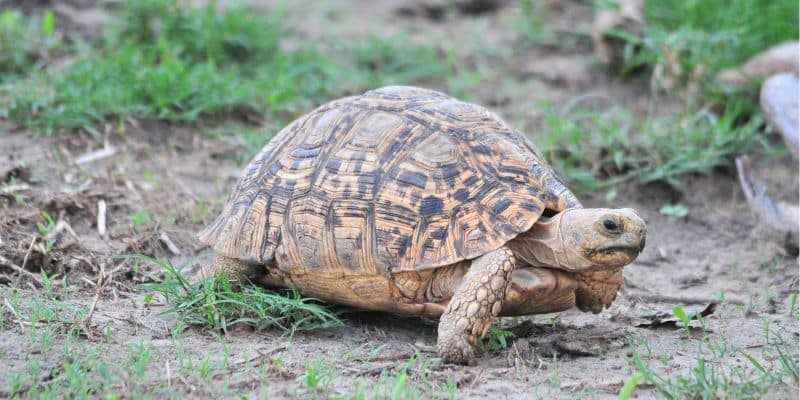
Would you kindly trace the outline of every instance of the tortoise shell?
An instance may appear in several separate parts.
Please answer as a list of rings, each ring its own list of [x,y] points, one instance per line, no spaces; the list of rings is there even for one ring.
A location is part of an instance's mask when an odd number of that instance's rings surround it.
[[[322,273],[336,276],[385,274],[434,268],[474,258],[500,247],[520,233],[529,230],[547,208],[555,212],[581,204],[558,179],[531,142],[486,108],[457,100],[442,93],[422,88],[391,86],[331,102],[292,122],[275,136],[247,166],[218,219],[198,235],[201,240],[223,255],[253,263],[276,265],[289,274]]]

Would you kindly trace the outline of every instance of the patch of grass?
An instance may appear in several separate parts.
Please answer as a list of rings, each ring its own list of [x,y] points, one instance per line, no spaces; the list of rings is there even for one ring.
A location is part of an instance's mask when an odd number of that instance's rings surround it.
[[[577,191],[587,191],[610,185],[623,178],[609,179],[618,175],[633,177],[631,170],[640,168],[646,160],[639,160],[637,155],[632,150],[640,147],[633,140],[632,127],[628,116],[623,110],[613,110],[609,112],[600,112],[587,109],[566,107],[563,111],[556,111],[551,105],[544,105],[546,111],[543,130],[544,134],[535,136],[534,140],[544,155],[560,173],[564,174]]]
[[[358,45],[333,44],[336,56],[325,54],[321,49],[326,46],[312,44],[298,37],[283,25],[284,14],[278,10],[264,16],[237,4],[219,11],[215,1],[201,8],[189,7],[176,0],[126,1],[118,10],[118,18],[108,26],[106,35],[81,54],[75,54],[76,60],[60,70],[34,70],[22,80],[0,87],[0,116],[43,133],[51,134],[61,130],[81,129],[96,135],[95,126],[103,121],[121,125],[126,118],[154,118],[171,122],[191,122],[223,116],[244,116],[249,122],[264,117],[285,122],[314,105],[332,97],[386,83],[408,83],[446,76],[447,71],[432,48],[412,45],[404,35],[373,37]],[[283,43],[293,39],[291,51]]]
[[[768,148],[762,131],[763,119],[755,97],[732,92],[716,83],[715,76],[723,69],[737,66],[750,57],[782,41],[798,38],[798,3],[793,1],[751,0],[736,0],[720,5],[697,1],[649,0],[645,6],[647,25],[641,37],[635,37],[623,32],[611,32],[628,42],[625,52],[626,62],[622,75],[643,69],[652,73],[651,83],[654,94],[648,114],[640,119],[627,110],[593,111],[570,106],[569,112],[547,115],[545,123],[551,134],[542,140],[545,150],[556,149],[551,159],[581,191],[591,191],[627,180],[634,180],[640,183],[663,181],[679,187],[681,175],[708,172],[714,168],[731,166],[733,157],[752,150],[760,144]],[[684,109],[673,115],[656,114],[658,94],[663,89],[682,103]]]
[[[347,353],[343,355],[319,360],[308,361],[304,364],[303,371],[295,380],[299,385],[288,392],[294,398],[368,399],[457,399],[457,388],[452,380],[441,381],[438,376],[431,376],[431,365],[435,362],[418,351],[404,361],[399,361],[376,372],[374,378],[362,375],[354,376],[348,371],[352,369],[352,354]],[[356,369],[364,368],[364,365],[356,365]]]
[[[193,63],[202,63],[211,61],[217,64],[233,64],[244,65],[251,69],[256,69],[259,63],[269,63],[280,50],[279,45],[285,29],[280,22],[285,16],[281,9],[277,9],[266,15],[255,13],[237,4],[227,8],[219,13],[217,1],[211,1],[204,7],[191,7],[178,1],[170,0],[127,0],[118,14],[117,23],[110,26],[111,36],[109,44],[123,43],[142,48],[148,48],[161,41],[172,47],[182,60]]]
[[[713,12],[709,12],[709,4],[702,1],[656,0],[648,0],[645,7],[645,16],[652,29],[670,31],[688,30],[693,36],[704,37],[705,42],[715,42],[713,34],[719,37],[728,36],[731,40],[731,46],[714,48],[713,59],[711,54],[702,55],[688,49],[687,61],[695,61],[694,66],[704,62],[713,70],[733,66],[762,51],[769,46],[787,40],[796,40],[798,35],[798,23],[797,16],[799,9],[798,2],[789,0],[734,0],[714,8]],[[703,56],[708,59],[692,59]]]
[[[43,240],[47,236],[55,229],[57,224],[54,218],[47,212],[43,211],[41,216],[44,218],[44,222],[37,222],[37,227],[40,233]],[[54,239],[46,239],[45,242],[45,251],[48,252],[50,251],[55,243]]]
[[[687,207],[680,203],[675,204],[666,204],[659,209],[660,214],[676,218],[680,218],[685,217],[690,213]]]
[[[639,383],[642,380],[643,376],[641,373],[635,373],[630,377],[626,380],[619,393],[619,400],[628,400]]]
[[[281,293],[271,292],[254,285],[244,285],[236,291],[224,274],[190,283],[182,274],[182,269],[150,257],[138,255],[136,257],[158,265],[163,269],[165,276],[161,282],[143,285],[144,289],[159,293],[165,297],[172,306],[164,313],[175,314],[186,324],[197,325],[210,329],[226,331],[233,326],[240,324],[250,326],[257,330],[276,329],[290,335],[297,331],[331,328],[341,326],[342,322],[337,315],[317,300],[303,297],[297,291],[286,291]]]
[[[32,70],[39,69],[47,63],[57,52],[62,43],[61,39],[55,34],[55,19],[54,14],[51,10],[46,11],[40,16],[26,17],[20,11],[13,9],[4,9],[0,15],[0,83],[16,79]]]
[[[651,68],[656,75],[656,83],[667,83],[667,89],[678,88],[689,89],[687,96],[692,96],[692,87],[697,86],[705,92],[711,94],[720,94],[712,79],[721,69],[737,66],[750,57],[781,41],[796,40],[798,36],[798,2],[791,0],[735,0],[716,5],[701,1],[663,0],[648,0],[644,10],[647,25],[642,39],[621,35],[628,41],[627,64],[623,73],[642,67]]]
[[[316,398],[327,398],[333,384],[334,376],[336,369],[335,363],[331,361],[324,362],[318,361],[308,362],[305,365],[305,373],[297,378],[297,381],[304,384],[309,394]]]
[[[796,343],[793,345],[767,329],[767,333],[760,357],[755,357],[749,352],[724,342],[703,342],[692,366],[683,375],[675,377],[662,375],[648,360],[653,359],[652,349],[645,345],[642,353],[643,344],[632,340],[630,364],[635,368],[645,381],[654,384],[660,395],[667,399],[749,398],[779,398],[796,391],[798,377]],[[747,360],[746,364],[733,363],[732,359],[743,358]],[[668,359],[657,360],[668,368],[670,364]]]
[[[144,227],[152,222],[152,218],[148,212],[146,208],[138,208],[136,212],[129,217],[131,225],[134,229],[139,229]]]
[[[20,330],[14,346],[21,346],[24,357],[17,362],[3,358],[6,367],[0,370],[0,395],[4,398],[99,398],[116,399],[125,397],[138,398],[176,398],[189,395],[174,383],[179,380],[192,386],[191,394],[203,393],[208,397],[233,397],[230,389],[222,380],[204,380],[201,374],[210,377],[232,373],[225,350],[203,349],[199,360],[197,354],[186,354],[183,341],[179,338],[172,343],[180,357],[169,367],[169,352],[154,346],[145,339],[126,344],[116,337],[111,324],[105,325],[104,334],[94,340],[85,340],[82,323],[89,305],[73,305],[66,302],[42,297],[35,293],[0,286],[0,298],[9,314],[8,328]],[[171,332],[174,339],[180,334],[180,330]]]
[[[515,338],[513,332],[500,328],[493,324],[489,329],[484,337],[476,343],[477,348],[484,351],[498,351],[507,348],[509,344],[509,339]]]
[[[520,14],[515,23],[516,28],[523,40],[530,43],[538,43],[545,39],[552,39],[552,33],[548,28],[543,21],[546,16],[548,6],[547,2],[536,0],[522,0],[519,2]]]
[[[5,114],[13,121],[47,134],[55,133],[59,129],[82,129],[94,133],[94,126],[100,122],[128,118],[156,118],[172,122],[191,122],[200,117],[227,113],[252,111],[260,108],[259,100],[281,95],[281,88],[273,87],[273,82],[265,80],[250,81],[235,67],[221,67],[212,61],[196,63],[181,58],[178,48],[170,45],[166,39],[159,42],[159,50],[129,44],[90,54],[60,72],[43,72],[35,74],[27,80],[5,88],[5,95],[9,100],[5,105]],[[266,66],[263,77],[269,72],[281,74],[280,60],[278,65]]]
[[[354,58],[357,69],[352,76],[357,78],[357,86],[373,88],[389,84],[399,84],[411,82],[421,82],[433,79],[444,79],[448,73],[448,69],[439,61],[443,56],[430,47],[413,45],[408,34],[402,33],[393,35],[382,35],[372,36],[350,50]]]
[[[545,134],[534,137],[535,142],[557,170],[564,174],[577,192],[588,192],[630,180],[640,183],[663,181],[679,188],[681,175],[710,172],[714,168],[732,165],[732,158],[759,145],[766,146],[760,132],[763,121],[759,115],[742,123],[739,118],[742,112],[734,107],[728,107],[721,116],[707,108],[674,115],[653,116],[639,123],[627,110],[616,108],[599,111],[578,106],[568,107],[559,113],[549,106],[544,120]]]
[[[773,257],[761,262],[759,265],[759,270],[769,273],[770,275],[774,275],[778,270],[779,266],[781,265],[779,257]]]
[[[431,379],[430,368],[432,360],[417,352],[405,362],[382,370],[376,382],[371,382],[359,377],[352,385],[352,389],[345,398],[360,399],[370,399],[374,398],[385,399],[458,399],[457,387],[451,379],[444,382],[439,383]]]

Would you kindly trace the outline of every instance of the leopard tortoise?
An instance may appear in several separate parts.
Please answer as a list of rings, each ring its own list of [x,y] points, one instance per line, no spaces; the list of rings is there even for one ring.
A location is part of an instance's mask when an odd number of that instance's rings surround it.
[[[584,209],[526,137],[482,106],[463,102],[436,91],[413,87],[391,86],[327,103],[289,124],[274,137],[247,166],[218,218],[198,236],[219,254],[203,271],[206,275],[225,270],[229,278],[277,287],[295,287],[305,295],[359,308],[409,314],[440,316],[437,348],[444,361],[465,364],[474,362],[474,345],[498,315],[522,315],[560,311],[575,307],[597,313],[612,302],[623,281],[621,269],[636,258],[645,245],[646,223],[631,209]]]

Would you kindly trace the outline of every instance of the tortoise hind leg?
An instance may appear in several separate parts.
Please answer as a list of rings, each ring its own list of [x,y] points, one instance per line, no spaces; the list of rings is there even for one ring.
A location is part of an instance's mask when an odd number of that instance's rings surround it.
[[[266,268],[262,265],[254,264],[250,264],[238,259],[217,255],[212,261],[201,269],[200,274],[200,278],[213,277],[224,272],[228,280],[235,286],[252,282],[258,282],[260,277],[264,274]]]
[[[444,362],[463,364],[470,364],[474,362],[474,345],[478,338],[483,336],[501,310],[502,302],[514,265],[514,258],[512,252],[504,246],[472,261],[470,268],[464,277],[441,317],[438,329],[437,349]]]

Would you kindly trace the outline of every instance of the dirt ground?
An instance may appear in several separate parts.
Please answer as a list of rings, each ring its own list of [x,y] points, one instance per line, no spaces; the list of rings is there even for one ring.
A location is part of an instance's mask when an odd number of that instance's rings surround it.
[[[132,253],[150,254],[177,264],[207,261],[212,254],[194,235],[217,215],[243,166],[242,149],[233,142],[195,134],[196,127],[174,126],[152,121],[131,121],[121,133],[117,126],[105,127],[114,155],[77,165],[76,158],[104,147],[94,139],[77,135],[48,138],[33,135],[0,120],[0,182],[8,182],[0,192],[0,282],[34,296],[41,289],[34,279],[13,266],[37,273],[39,266],[69,283],[63,302],[88,305],[99,295],[89,329],[97,333],[84,339],[123,359],[132,344],[147,342],[162,369],[147,370],[145,382],[162,386],[183,359],[225,361],[228,367],[214,370],[211,379],[243,393],[274,398],[309,395],[299,380],[309,362],[329,363],[339,376],[322,395],[347,395],[356,381],[365,386],[416,359],[435,359],[436,321],[374,313],[347,314],[345,327],[283,337],[277,332],[238,329],[223,336],[194,327],[182,331],[183,345],[176,345],[176,318],[159,315],[165,308],[159,297],[145,306],[143,299],[147,292],[137,287],[159,273],[157,267],[112,257]],[[460,367],[433,361],[416,367],[427,369],[427,379],[436,384],[455,383],[458,398],[531,398],[535,396],[615,398],[625,380],[637,371],[628,363],[633,351],[644,353],[643,342],[654,355],[651,367],[664,376],[676,377],[688,374],[697,364],[698,355],[707,353],[697,329],[690,335],[671,326],[646,326],[650,316],[659,311],[670,313],[676,304],[697,311],[712,303],[720,303],[706,321],[708,339],[756,354],[765,346],[765,326],[788,342],[797,361],[798,321],[790,312],[791,295],[798,289],[797,255],[783,237],[771,233],[750,213],[731,168],[687,179],[681,191],[659,184],[644,186],[624,185],[613,203],[606,202],[602,192],[583,197],[586,206],[634,207],[648,223],[647,247],[638,260],[625,269],[626,283],[612,307],[595,316],[574,310],[547,317],[505,318],[497,323],[517,334],[508,348],[481,353],[476,366]],[[617,105],[639,108],[648,101],[647,82],[641,79],[619,80],[595,66],[587,36],[591,19],[591,4],[580,2],[560,2],[549,23],[570,43],[547,46],[514,46],[510,24],[517,11],[512,5],[440,18],[434,8],[400,8],[407,2],[336,1],[315,12],[294,10],[290,18],[310,39],[334,33],[356,41],[366,29],[410,30],[412,39],[432,42],[444,49],[454,48],[459,59],[488,73],[489,78],[470,91],[470,100],[488,106],[533,137],[543,124],[537,106],[543,99],[562,109],[577,97],[591,94]],[[795,160],[780,158],[761,160],[759,169],[775,196],[798,203],[798,170]],[[3,371],[21,370],[34,348],[25,326],[11,321],[0,331]],[[175,375],[168,384],[187,395],[204,395],[215,390],[182,381]],[[49,250],[38,226],[45,212],[62,225],[51,230]],[[690,210],[683,219],[660,214],[660,207],[679,201]],[[746,368],[750,361],[739,353],[728,353],[717,361]],[[100,236],[97,224],[99,202],[106,203],[107,234]],[[788,397],[797,392],[796,382],[774,388],[776,397]],[[633,395],[647,399],[658,395],[653,385],[642,385]],[[94,285],[102,270],[109,282],[97,293]],[[250,1],[256,10],[269,10],[272,2]],[[9,386],[7,373],[0,377],[0,394]],[[59,355],[51,356],[52,368],[60,366]]]

